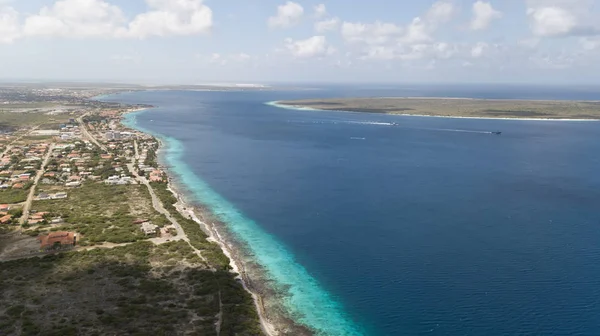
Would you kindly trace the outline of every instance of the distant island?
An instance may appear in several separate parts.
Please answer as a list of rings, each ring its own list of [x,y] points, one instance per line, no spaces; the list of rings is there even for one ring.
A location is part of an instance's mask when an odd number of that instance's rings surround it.
[[[322,110],[408,115],[475,118],[504,118],[527,119],[579,119],[600,120],[600,101],[554,101],[532,100],[500,100],[457,98],[389,98],[346,98],[279,101],[274,104],[283,107]]]

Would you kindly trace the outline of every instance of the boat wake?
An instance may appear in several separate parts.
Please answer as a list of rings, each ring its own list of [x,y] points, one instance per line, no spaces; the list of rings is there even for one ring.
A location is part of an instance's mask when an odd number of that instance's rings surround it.
[[[309,121],[291,120],[287,120],[288,123],[311,124],[346,124],[363,125],[386,126],[396,126],[399,124],[387,122],[373,121],[363,121],[341,120],[313,120]]]
[[[459,132],[468,133],[487,134],[495,134],[498,132],[486,131],[469,130],[459,129],[452,129],[424,128],[410,128],[412,129],[425,130],[432,131],[451,132]]]
[[[343,120],[312,120],[308,121],[302,120],[288,120],[287,122],[291,123],[308,124],[325,124],[334,125],[338,124],[343,125],[359,125],[382,126],[393,126],[399,129],[412,130],[430,131],[445,132],[459,132],[463,133],[486,134],[492,134],[499,135],[502,133],[498,131],[486,131],[478,130],[458,129],[434,128],[425,128],[411,127],[401,126],[400,124],[392,122],[372,121],[365,121]]]

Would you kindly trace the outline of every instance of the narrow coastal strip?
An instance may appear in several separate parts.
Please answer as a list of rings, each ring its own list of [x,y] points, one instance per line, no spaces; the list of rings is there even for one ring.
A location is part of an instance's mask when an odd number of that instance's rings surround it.
[[[275,101],[267,102],[266,105],[286,109],[304,111],[333,111],[349,113],[363,113],[384,114],[402,116],[467,119],[503,120],[542,121],[600,121],[600,101],[555,101],[533,100],[512,100],[508,99],[496,100],[467,98],[419,97],[382,97],[380,98],[356,98],[286,101]]]
[[[219,243],[232,262],[232,267],[241,275],[244,285],[253,295],[265,332],[269,334],[287,334],[302,335],[306,334],[329,335],[361,335],[365,333],[345,314],[342,306],[310,275],[304,267],[296,262],[292,253],[253,221],[247,218],[230,203],[213,190],[192,171],[182,159],[184,150],[183,145],[176,139],[152,132],[139,126],[136,121],[136,116],[144,111],[126,114],[123,121],[125,125],[160,139],[162,149],[159,157],[168,167],[176,183],[170,183],[169,188],[174,191],[180,203],[179,210],[193,218],[211,234],[211,238]],[[190,192],[193,200],[207,207],[210,212],[222,225],[198,219],[212,217],[204,213],[193,213],[182,195],[180,188]],[[178,184],[184,185],[183,189]]]

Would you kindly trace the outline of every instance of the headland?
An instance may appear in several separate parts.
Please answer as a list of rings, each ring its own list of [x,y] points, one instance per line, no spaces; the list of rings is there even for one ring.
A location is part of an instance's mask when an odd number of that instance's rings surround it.
[[[320,110],[405,115],[439,117],[470,118],[512,119],[553,120],[600,120],[600,102],[596,101],[513,100],[456,98],[388,97],[378,98],[353,98],[315,99],[284,101],[278,101],[270,104],[281,107],[309,110]]]

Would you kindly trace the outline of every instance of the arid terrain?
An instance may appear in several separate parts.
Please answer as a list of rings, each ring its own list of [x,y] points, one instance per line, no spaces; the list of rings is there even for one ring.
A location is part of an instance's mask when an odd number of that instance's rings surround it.
[[[552,101],[530,100],[499,100],[477,99],[429,98],[342,98],[340,99],[325,99],[286,101],[276,102],[280,105],[303,108],[310,108],[320,110],[325,110],[412,115],[459,117],[502,118],[564,119],[600,119],[600,102],[592,101]]]

